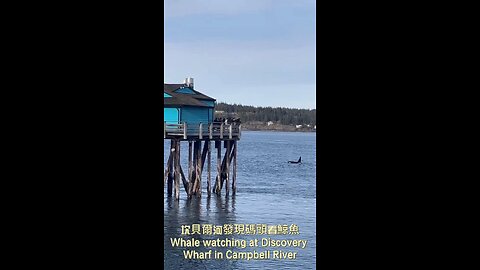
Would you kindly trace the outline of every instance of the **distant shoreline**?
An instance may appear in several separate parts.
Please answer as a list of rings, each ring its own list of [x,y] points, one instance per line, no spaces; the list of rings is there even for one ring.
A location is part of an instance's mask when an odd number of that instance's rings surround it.
[[[265,125],[260,125],[244,123],[243,125],[242,123],[242,130],[247,131],[260,131],[281,132],[308,132],[315,133],[316,129],[311,128],[307,127],[297,128],[295,126],[279,125],[273,125],[269,126]]]
[[[242,123],[242,127],[246,130],[270,131],[315,132],[316,122],[316,110],[298,109],[259,107],[240,105],[234,104],[218,103],[215,109],[215,117],[222,118],[238,118]]]

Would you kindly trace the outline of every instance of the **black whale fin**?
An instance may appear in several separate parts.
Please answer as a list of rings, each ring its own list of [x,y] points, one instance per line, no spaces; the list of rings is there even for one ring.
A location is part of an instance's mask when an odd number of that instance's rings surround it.
[[[298,161],[288,161],[288,163],[297,164],[301,163],[301,156]]]

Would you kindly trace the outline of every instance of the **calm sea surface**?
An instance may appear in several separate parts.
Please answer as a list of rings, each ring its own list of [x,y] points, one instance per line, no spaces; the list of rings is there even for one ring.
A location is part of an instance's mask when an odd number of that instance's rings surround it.
[[[206,192],[207,164],[202,180],[203,193],[201,198],[188,201],[182,184],[179,203],[168,197],[165,188],[164,195],[164,227],[165,269],[273,269],[277,270],[288,269],[315,269],[316,260],[316,133],[243,132],[238,146],[237,195],[226,197],[224,189],[218,198],[214,193],[209,199]],[[172,248],[170,238],[181,237],[181,225],[190,225],[192,224],[211,224],[215,225],[234,224],[265,224],[269,225],[294,224],[299,226],[300,235],[273,236],[269,235],[224,235],[217,238],[233,238],[243,240],[270,238],[277,240],[288,239],[299,239],[308,241],[305,249],[293,248],[278,248],[264,247],[240,249],[236,248],[217,248],[218,251],[224,252],[228,249],[241,252],[250,251],[279,250],[297,252],[296,259],[290,260],[279,259],[259,260],[186,260],[182,252],[190,248]],[[187,157],[188,144],[184,143],[182,147],[183,170],[188,172]],[[212,151],[212,183],[214,182],[216,163],[216,151]],[[164,164],[168,158],[169,141],[165,141]],[[297,160],[300,155],[302,159],[303,164],[288,164],[287,160]],[[215,236],[195,235],[195,239],[215,239]],[[206,251],[206,247],[196,249]],[[193,236],[184,236],[186,240]]]

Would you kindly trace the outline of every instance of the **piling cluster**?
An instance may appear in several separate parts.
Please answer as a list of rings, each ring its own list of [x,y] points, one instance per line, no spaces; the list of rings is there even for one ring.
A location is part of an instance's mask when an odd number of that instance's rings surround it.
[[[210,134],[202,134],[200,127],[200,133],[188,134],[189,130],[185,128],[183,134],[176,132],[169,136],[166,130],[164,138],[171,140],[169,155],[164,175],[164,187],[166,184],[168,196],[174,196],[176,200],[179,200],[180,194],[180,181],[189,199],[194,196],[201,197],[202,191],[202,177],[206,162],[207,168],[207,193],[210,198],[212,193],[220,195],[224,188],[227,196],[230,194],[230,188],[235,195],[237,184],[237,157],[238,141],[240,138],[240,127],[233,128],[233,125],[225,129],[223,122],[220,129],[222,134],[215,134],[214,128],[208,128]],[[183,143],[188,143],[188,169],[185,173],[181,163],[181,149]],[[216,164],[217,164],[215,181],[212,186],[212,143],[216,151]],[[229,133],[227,137],[223,135],[224,130]],[[178,137],[178,133],[183,135]]]

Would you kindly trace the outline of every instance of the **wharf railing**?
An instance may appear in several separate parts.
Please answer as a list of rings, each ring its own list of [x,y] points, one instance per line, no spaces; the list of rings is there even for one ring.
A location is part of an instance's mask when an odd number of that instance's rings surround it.
[[[241,124],[237,123],[214,122],[210,123],[193,123],[189,124],[185,122],[181,123],[174,123],[164,122],[164,139],[170,138],[183,139],[185,140],[190,139],[197,139],[202,140],[206,139],[213,140],[227,140],[239,140],[241,136]]]

